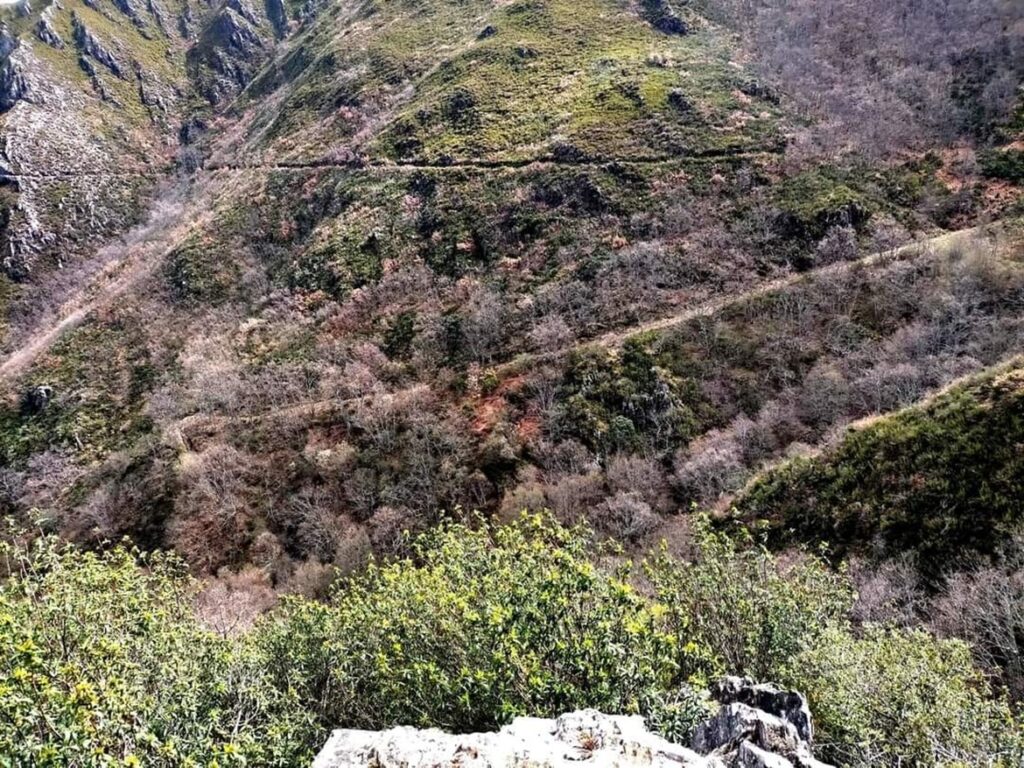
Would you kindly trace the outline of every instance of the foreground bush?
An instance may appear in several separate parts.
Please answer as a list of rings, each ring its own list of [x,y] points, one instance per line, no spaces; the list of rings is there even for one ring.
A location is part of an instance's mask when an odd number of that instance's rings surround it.
[[[679,663],[684,677],[704,685],[723,674],[742,674],[769,680],[826,627],[844,618],[852,603],[853,594],[845,575],[829,569],[821,559],[809,555],[784,565],[766,551],[712,529],[707,518],[698,517],[694,527],[696,556],[692,562],[683,562],[668,555],[664,548],[645,568],[659,602],[664,605],[680,651]]]
[[[28,548],[4,547],[1,560],[13,574],[0,588],[0,765],[22,768],[65,768],[103,766],[226,766],[248,763],[279,767],[300,764],[311,754],[305,743],[319,737],[311,728],[312,720],[292,697],[265,684],[263,664],[244,642],[231,642],[201,628],[192,610],[196,587],[176,558],[164,556],[142,557],[121,547],[105,554],[84,553],[44,538]]]
[[[495,728],[519,714],[550,716],[589,705],[612,713],[641,712],[664,734],[683,742],[706,715],[707,699],[695,684],[723,672],[743,672],[783,682],[809,693],[824,755],[840,765],[1019,765],[1018,738],[1011,713],[972,666],[967,645],[916,632],[871,629],[855,634],[845,619],[851,596],[845,578],[810,556],[788,564],[698,524],[695,562],[686,564],[661,553],[647,568],[654,598],[632,589],[625,571],[611,572],[593,565],[588,533],[531,516],[510,527],[447,525],[411,543],[411,559],[379,567],[340,586],[328,604],[295,597],[240,637],[226,638],[203,629],[193,614],[196,585],[172,556],[143,556],[120,547],[103,554],[84,553],[44,538],[30,547],[7,546],[0,567],[11,575],[0,583],[0,767],[9,768],[120,766],[280,767],[304,765],[332,727],[381,728],[399,723],[469,731]]]
[[[991,698],[987,683],[972,665],[969,647],[960,641],[938,640],[924,631],[891,630],[873,627],[858,638],[843,629],[831,628],[794,660],[785,674],[786,682],[806,693],[817,725],[816,747],[819,758],[844,766],[962,765],[967,766],[995,765],[1018,766],[1024,758],[1020,733],[1005,702]]]
[[[326,722],[364,728],[381,728],[400,723],[467,731],[492,729],[518,715],[551,716],[585,706],[609,712],[638,712],[670,684],[675,671],[674,639],[663,630],[660,610],[635,592],[621,574],[609,574],[590,563],[586,534],[532,517],[498,529],[446,525],[418,541],[415,560],[370,569],[367,575],[342,587],[327,606],[293,600],[265,632],[266,655],[288,660],[276,669],[282,685],[297,687],[321,708]]]

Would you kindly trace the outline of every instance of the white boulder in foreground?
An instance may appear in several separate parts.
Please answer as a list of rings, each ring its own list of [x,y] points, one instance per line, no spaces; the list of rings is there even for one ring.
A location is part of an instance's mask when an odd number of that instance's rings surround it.
[[[409,727],[399,727],[384,731],[336,730],[314,763],[314,768],[354,768],[359,765],[378,768],[448,767],[473,768],[560,768],[567,766],[674,766],[678,768],[710,768],[713,764],[690,749],[671,743],[648,731],[641,716],[608,716],[593,710],[582,710],[551,719],[520,717],[496,733],[452,735],[436,729],[421,730]]]
[[[811,729],[810,714],[802,695],[767,685],[755,685],[743,678],[727,678],[711,690],[722,706],[718,712],[696,730],[691,749],[670,742],[649,731],[642,717],[605,715],[595,710],[574,711],[554,719],[520,717],[496,733],[451,734],[435,729],[397,727],[384,731],[336,730],[314,762],[313,768],[569,768],[640,768],[644,767],[701,768],[831,768],[813,758],[810,747]]]

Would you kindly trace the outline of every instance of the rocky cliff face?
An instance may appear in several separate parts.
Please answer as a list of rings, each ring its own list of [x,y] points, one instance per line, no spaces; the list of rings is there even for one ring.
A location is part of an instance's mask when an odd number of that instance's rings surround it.
[[[9,193],[4,202],[2,274],[21,282],[50,267],[61,267],[90,252],[105,238],[122,232],[141,217],[153,189],[176,168],[184,126],[194,124],[189,118],[236,94],[255,74],[271,41],[287,32],[288,12],[279,2],[253,8],[241,0],[206,4],[180,0],[58,0],[19,8],[0,27],[0,183]]]
[[[575,711],[553,719],[521,717],[497,733],[454,735],[435,729],[423,730],[401,727],[379,732],[346,729],[335,731],[317,758],[312,768],[354,768],[361,765],[382,768],[412,768],[416,766],[478,768],[558,768],[565,766],[594,766],[628,768],[671,766],[689,768],[829,768],[811,755],[812,724],[806,701],[800,694],[765,684],[755,685],[749,680],[732,677],[719,682],[711,691],[720,704],[718,712],[695,729],[690,748],[670,742],[648,730],[640,716],[611,716],[592,710]]]

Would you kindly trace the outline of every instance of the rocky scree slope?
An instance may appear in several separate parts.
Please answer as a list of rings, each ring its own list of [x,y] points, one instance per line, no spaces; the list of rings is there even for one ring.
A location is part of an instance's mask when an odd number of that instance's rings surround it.
[[[267,55],[275,39],[287,31],[288,11],[277,1],[258,6],[238,0],[212,4],[173,0],[87,0],[57,0],[41,4],[22,2],[5,11],[0,40],[0,129],[4,137],[1,172],[5,197],[3,272],[8,279],[27,281],[35,271],[70,265],[88,255],[106,238],[119,233],[142,218],[157,183],[172,169],[202,114],[240,89]]]

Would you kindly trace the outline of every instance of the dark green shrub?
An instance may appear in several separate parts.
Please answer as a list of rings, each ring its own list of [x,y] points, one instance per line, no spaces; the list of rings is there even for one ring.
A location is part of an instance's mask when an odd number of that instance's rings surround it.
[[[689,31],[689,27],[685,20],[681,17],[667,0],[643,0],[642,7],[643,16],[658,30],[667,34],[676,35],[686,35]]]
[[[231,259],[223,258],[218,246],[211,242],[192,238],[175,249],[167,258],[165,274],[175,296],[179,301],[190,303],[219,304],[230,298],[236,289],[240,275],[237,263]]]
[[[383,276],[383,258],[384,242],[375,234],[365,235],[360,231],[344,233],[326,242],[304,250],[298,258],[291,259],[278,265],[279,279],[293,288],[308,291],[321,291],[338,298],[345,296],[353,289],[376,283]]]
[[[986,176],[993,178],[1002,179],[1017,184],[1024,183],[1024,150],[1016,149],[1005,149],[1001,150],[991,150],[980,153],[978,158],[981,171]]]
[[[818,241],[833,228],[839,226],[849,226],[860,229],[872,216],[872,208],[861,193],[821,172],[813,171],[789,179],[780,185],[775,195],[775,201],[780,213],[778,222],[784,237],[801,240]]]
[[[31,386],[43,385],[51,389],[50,399],[40,407],[28,408],[12,403],[0,404],[0,465],[18,464],[33,454],[49,449],[67,451],[82,460],[94,460],[116,449],[124,448],[151,429],[151,421],[144,412],[145,396],[152,385],[155,373],[154,363],[138,327],[129,318],[91,320],[67,333],[43,356],[35,362],[27,379]]]
[[[717,707],[710,697],[707,691],[697,690],[684,683],[674,690],[666,692],[652,698],[645,705],[645,719],[649,728],[672,742],[689,745],[695,730],[713,714]]]
[[[736,507],[744,519],[766,525],[773,543],[829,541],[840,553],[882,548],[882,554],[916,553],[923,574],[934,580],[959,559],[995,554],[1019,528],[1024,510],[1024,458],[1019,447],[1024,436],[1024,371],[1018,369],[985,377],[945,393],[924,406],[910,408],[850,432],[836,448],[817,458],[796,460],[766,474],[739,499]]]
[[[553,418],[555,431],[561,436],[572,436],[603,453],[636,452],[646,448],[663,449],[683,442],[693,435],[696,421],[693,412],[684,401],[674,377],[659,367],[651,354],[644,348],[642,340],[629,339],[618,357],[606,351],[590,351],[572,356],[561,387]]]
[[[383,348],[388,357],[393,359],[407,357],[416,334],[415,319],[415,314],[411,312],[402,312],[393,319],[384,332],[384,344]]]

